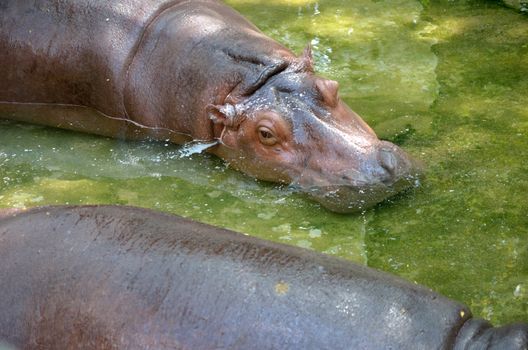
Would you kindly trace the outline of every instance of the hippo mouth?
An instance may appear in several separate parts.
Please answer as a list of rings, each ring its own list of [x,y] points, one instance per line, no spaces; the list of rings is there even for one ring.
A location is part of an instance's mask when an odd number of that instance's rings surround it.
[[[360,212],[369,208],[399,193],[419,186],[423,177],[423,173],[420,167],[416,167],[412,172],[399,176],[391,181],[381,181],[372,183],[364,182],[329,184],[322,184],[309,186],[297,184],[291,185],[301,193],[305,194],[319,203],[328,210],[339,213],[349,213]]]
[[[324,163],[329,166],[313,166],[301,170],[293,185],[301,192],[307,195],[329,210],[340,213],[348,213],[359,212],[369,208],[402,191],[419,186],[424,174],[424,164],[417,160],[392,143],[383,140],[375,143],[367,151],[352,153],[348,163],[339,158],[338,166],[333,165],[332,159]]]

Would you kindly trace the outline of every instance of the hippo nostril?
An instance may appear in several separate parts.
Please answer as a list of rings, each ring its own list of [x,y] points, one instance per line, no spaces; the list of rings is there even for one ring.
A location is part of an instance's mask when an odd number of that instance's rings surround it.
[[[379,150],[378,157],[381,166],[386,170],[392,175],[394,175],[396,171],[397,165],[397,159],[392,150],[383,148]]]

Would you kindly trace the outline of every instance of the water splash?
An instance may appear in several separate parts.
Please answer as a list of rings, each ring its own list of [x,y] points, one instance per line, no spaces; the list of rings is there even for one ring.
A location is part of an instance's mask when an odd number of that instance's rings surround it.
[[[178,153],[181,158],[189,157],[194,154],[198,154],[210,148],[219,144],[219,140],[217,140],[213,142],[207,142],[209,143],[198,141],[194,141],[186,144],[182,146]]]

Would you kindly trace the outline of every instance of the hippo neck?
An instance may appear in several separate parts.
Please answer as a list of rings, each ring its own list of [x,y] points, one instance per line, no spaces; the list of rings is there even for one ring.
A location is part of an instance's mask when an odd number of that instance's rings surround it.
[[[193,1],[178,4],[167,9],[148,25],[129,67],[124,96],[124,104],[128,117],[135,122],[150,127],[164,128],[189,135],[192,139],[207,141],[217,138],[222,130],[213,126],[207,115],[205,107],[209,104],[224,104],[227,100],[236,101],[253,92],[251,87],[260,84],[262,77],[284,67],[295,60],[293,53],[264,35],[255,27],[234,10],[220,3],[209,1]]]

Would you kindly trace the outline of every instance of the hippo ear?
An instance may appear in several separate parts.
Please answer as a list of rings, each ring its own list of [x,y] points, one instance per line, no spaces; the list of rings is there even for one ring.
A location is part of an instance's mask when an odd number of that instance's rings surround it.
[[[234,106],[230,104],[221,105],[217,105],[209,104],[206,108],[207,114],[209,118],[216,124],[222,124],[227,126],[231,126],[233,124],[233,120],[236,114]]]
[[[217,105],[209,104],[206,108],[207,116],[212,120],[214,124],[221,124],[227,127],[235,128],[238,127],[242,120],[237,114],[236,107],[230,104],[221,105]]]
[[[295,72],[304,72],[313,73],[314,71],[314,64],[311,44],[309,43],[305,48],[301,56],[300,55],[292,65],[292,70]]]
[[[311,43],[309,43],[305,48],[301,57],[301,66],[303,71],[312,72],[314,72],[314,65],[312,49]]]
[[[322,99],[324,103],[331,107],[336,107],[339,100],[338,95],[338,88],[339,86],[337,81],[322,79],[317,79],[315,83],[316,88],[320,94]]]

